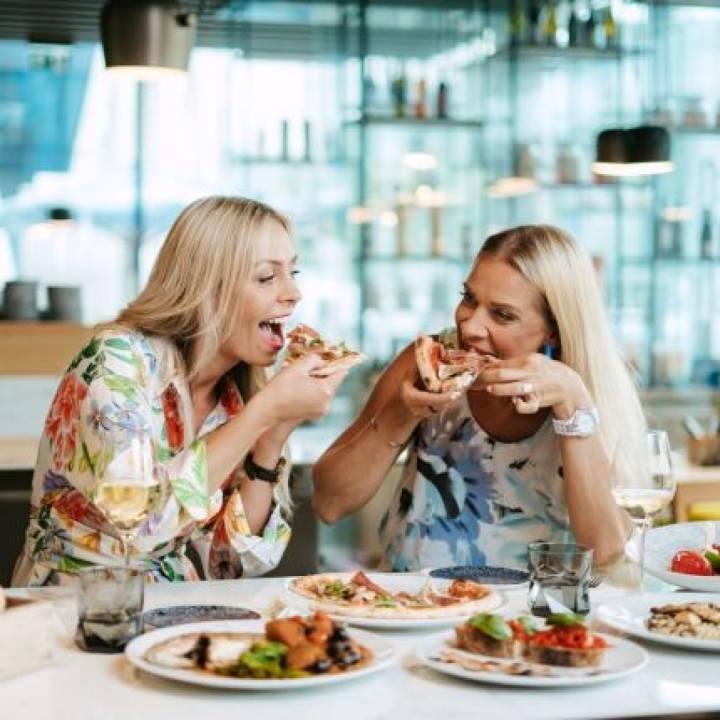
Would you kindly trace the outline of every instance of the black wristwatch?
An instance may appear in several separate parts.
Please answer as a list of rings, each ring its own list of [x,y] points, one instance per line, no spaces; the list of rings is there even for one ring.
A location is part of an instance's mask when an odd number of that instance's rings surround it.
[[[281,457],[273,469],[267,469],[255,463],[251,452],[247,453],[244,463],[244,471],[248,478],[252,480],[259,480],[273,484],[278,482],[281,472],[287,464],[286,458]]]

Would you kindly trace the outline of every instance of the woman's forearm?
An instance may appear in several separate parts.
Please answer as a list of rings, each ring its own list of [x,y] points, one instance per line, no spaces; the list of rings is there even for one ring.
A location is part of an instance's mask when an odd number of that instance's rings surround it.
[[[626,514],[616,505],[611,491],[610,462],[600,437],[596,435],[587,438],[567,437],[560,438],[563,467],[564,491],[571,524],[577,541],[594,549],[594,562],[600,565],[607,564],[622,554],[631,523]]]
[[[240,493],[245,513],[251,532],[255,535],[259,534],[266,525],[272,511],[274,485],[265,481],[243,478],[240,485]],[[260,437],[253,448],[253,461],[261,467],[271,470],[275,468],[282,455],[285,445],[290,434],[295,427],[295,423],[282,423],[275,426]]]
[[[273,427],[274,419],[264,404],[253,397],[238,415],[221,427],[207,435],[206,441],[209,492],[215,492],[235,469],[261,436]]]
[[[333,523],[367,503],[377,491],[398,455],[419,422],[419,418],[410,415],[400,403],[391,400],[374,416],[368,410],[323,454],[313,468],[314,486],[313,506],[320,519],[327,523]]]

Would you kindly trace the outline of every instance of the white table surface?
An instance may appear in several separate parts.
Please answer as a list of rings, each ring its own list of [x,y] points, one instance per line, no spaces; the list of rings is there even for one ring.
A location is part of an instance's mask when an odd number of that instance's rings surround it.
[[[400,650],[398,664],[375,675],[324,688],[271,692],[245,692],[208,689],[166,681],[134,669],[122,655],[88,654],[75,649],[68,640],[58,648],[55,664],[0,683],[0,719],[10,720],[15,718],[125,720],[168,718],[175,720],[276,720],[382,718],[422,720],[461,720],[465,718],[501,718],[505,720],[622,717],[720,710],[720,654],[685,651],[651,643],[643,644],[650,654],[649,666],[629,678],[601,685],[563,689],[511,688],[468,682],[438,674],[413,662],[413,647],[425,643],[433,631],[383,632]],[[238,604],[261,610],[266,608],[283,589],[284,579],[261,579],[148,586],[145,608],[198,603]],[[605,583],[590,593],[593,606],[627,592]],[[526,592],[510,591],[506,612],[525,611]]]

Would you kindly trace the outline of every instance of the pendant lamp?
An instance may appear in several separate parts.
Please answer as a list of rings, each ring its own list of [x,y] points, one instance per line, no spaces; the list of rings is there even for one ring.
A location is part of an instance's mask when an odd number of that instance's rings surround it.
[[[599,175],[623,177],[654,175],[672,172],[674,167],[670,157],[670,135],[666,127],[646,125],[627,129],[616,128],[604,130],[597,136],[596,159],[592,166],[593,172]]]
[[[149,80],[175,73],[183,73],[187,71],[190,53],[193,45],[195,26],[195,15],[182,11],[176,0],[107,0],[101,14],[101,35],[107,70],[117,73],[124,73],[141,80]]]

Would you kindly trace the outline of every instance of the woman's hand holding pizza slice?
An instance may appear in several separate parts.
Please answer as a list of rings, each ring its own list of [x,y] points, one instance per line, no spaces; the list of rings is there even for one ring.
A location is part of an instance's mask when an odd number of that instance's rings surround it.
[[[415,356],[421,388],[416,387],[418,383],[404,382],[400,390],[403,401],[413,415],[422,418],[439,412],[445,407],[459,398],[461,393],[471,385],[486,362],[484,357],[473,351],[466,351],[447,346],[440,341],[426,335],[420,335],[415,342]]]

